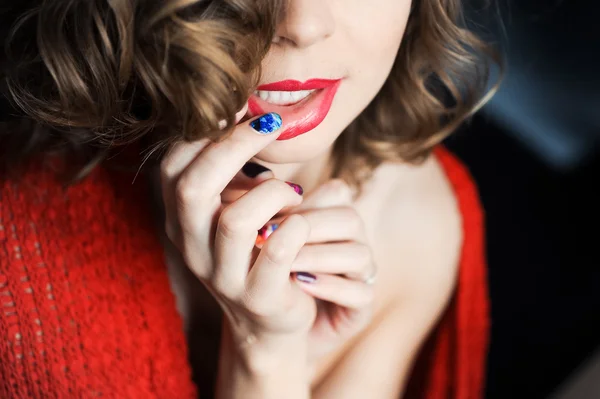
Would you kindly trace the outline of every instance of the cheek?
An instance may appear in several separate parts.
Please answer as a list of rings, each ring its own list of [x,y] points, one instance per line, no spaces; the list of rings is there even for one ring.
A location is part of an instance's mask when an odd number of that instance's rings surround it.
[[[354,50],[355,66],[360,68],[359,74],[366,74],[365,78],[372,79],[377,77],[385,79],[395,59],[402,41],[411,6],[411,2],[407,0],[374,0],[372,1],[360,1],[361,5],[353,12],[354,18],[348,25],[347,36]]]

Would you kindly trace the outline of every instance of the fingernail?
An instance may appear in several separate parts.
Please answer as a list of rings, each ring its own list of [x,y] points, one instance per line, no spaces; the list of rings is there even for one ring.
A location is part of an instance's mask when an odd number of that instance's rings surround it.
[[[297,272],[295,274],[298,281],[309,284],[312,284],[316,282],[317,278],[316,276],[310,273],[302,272]]]
[[[282,120],[280,115],[276,113],[268,113],[251,122],[250,125],[254,130],[261,134],[270,134],[276,131],[281,128],[282,124]]]
[[[247,177],[254,178],[261,174],[262,173],[266,172],[271,170],[259,164],[252,162],[248,162],[243,166],[242,170],[243,174],[247,176]]]
[[[303,195],[303,188],[299,185],[294,183],[288,182],[286,182],[289,186],[293,188],[295,192],[299,195]]]
[[[280,225],[275,223],[273,224],[267,225],[262,228],[258,231],[258,234],[255,245],[260,246],[264,244],[264,243],[267,239],[279,226]]]

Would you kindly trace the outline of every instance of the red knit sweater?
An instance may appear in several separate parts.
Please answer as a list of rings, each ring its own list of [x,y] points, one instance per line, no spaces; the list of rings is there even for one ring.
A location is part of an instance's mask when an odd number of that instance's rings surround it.
[[[195,398],[198,392],[192,383],[182,322],[176,311],[165,268],[161,246],[157,238],[148,206],[148,194],[143,184],[131,184],[131,175],[118,175],[99,168],[82,183],[64,190],[51,173],[38,170],[32,171],[19,181],[2,182],[0,186],[0,398]],[[435,152],[454,188],[463,218],[464,240],[457,292],[448,310],[420,356],[407,394],[408,398],[478,398],[482,395],[488,327],[488,313],[481,210],[476,191],[466,170],[448,153],[441,149]]]

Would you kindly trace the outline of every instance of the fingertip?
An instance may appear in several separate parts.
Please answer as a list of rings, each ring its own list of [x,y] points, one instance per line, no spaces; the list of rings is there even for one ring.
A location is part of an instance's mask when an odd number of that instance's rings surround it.
[[[256,179],[260,178],[262,180],[266,180],[274,177],[273,172],[268,168],[258,163],[248,161],[242,168],[242,173],[247,177],[251,179]]]
[[[294,275],[295,280],[303,284],[304,285],[312,285],[316,283],[318,279],[316,275],[311,273],[305,272],[295,272]]]
[[[275,133],[280,131],[283,124],[283,120],[279,114],[272,112],[257,117],[249,121],[249,125],[255,132],[261,135],[271,135]]]
[[[301,185],[294,183],[286,181],[286,185],[287,183],[297,194],[301,196],[304,194],[304,190]]]

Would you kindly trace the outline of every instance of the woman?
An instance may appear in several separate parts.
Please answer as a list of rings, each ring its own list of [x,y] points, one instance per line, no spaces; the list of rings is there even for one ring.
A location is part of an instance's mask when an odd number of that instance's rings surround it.
[[[430,397],[474,398],[482,395],[487,321],[481,219],[475,192],[464,169],[437,144],[484,101],[487,65],[476,53],[486,47],[462,26],[460,0],[291,1],[180,1],[78,1],[34,1],[9,7],[3,17],[11,20],[3,65],[4,92],[13,105],[3,133],[4,180],[0,200],[0,286],[4,313],[0,319],[0,397],[52,397],[185,398],[189,397],[248,398],[361,398]],[[140,174],[127,172],[121,166],[139,166],[148,161]],[[73,178],[63,190],[65,172]]]

